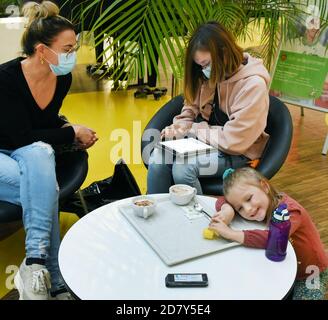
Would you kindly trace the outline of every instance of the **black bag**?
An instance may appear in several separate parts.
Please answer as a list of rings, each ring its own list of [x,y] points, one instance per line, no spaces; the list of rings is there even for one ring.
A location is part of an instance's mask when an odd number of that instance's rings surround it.
[[[214,97],[214,101],[212,105],[212,111],[211,113],[208,121],[206,120],[199,113],[195,120],[198,123],[203,121],[207,121],[209,125],[214,126],[223,126],[229,119],[227,115],[220,109],[219,104],[218,93],[217,86],[216,88]]]
[[[133,175],[124,160],[120,159],[115,166],[113,176],[94,182],[84,189],[80,191],[83,197],[86,209],[83,206],[80,195],[77,192],[64,203],[61,207],[61,211],[75,212],[80,217],[86,214],[85,209],[89,212],[103,205],[125,198],[141,195],[141,192],[137,183]]]

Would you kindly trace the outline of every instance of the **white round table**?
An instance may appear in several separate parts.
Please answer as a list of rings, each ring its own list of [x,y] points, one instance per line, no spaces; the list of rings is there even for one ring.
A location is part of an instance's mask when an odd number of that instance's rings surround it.
[[[264,250],[239,246],[195,259],[170,267],[166,265],[143,238],[125,218],[118,209],[118,205],[129,202],[129,198],[101,207],[88,214],[72,226],[62,241],[59,252],[59,264],[62,275],[69,289],[80,299],[141,300],[201,300],[242,299],[283,299],[290,290],[295,280],[297,267],[297,261],[292,245],[288,244],[286,260],[279,262],[272,262],[266,258]],[[209,281],[208,287],[202,288],[166,288],[165,283],[165,276],[169,273],[207,273]],[[216,198],[202,197],[202,201],[214,206]]]

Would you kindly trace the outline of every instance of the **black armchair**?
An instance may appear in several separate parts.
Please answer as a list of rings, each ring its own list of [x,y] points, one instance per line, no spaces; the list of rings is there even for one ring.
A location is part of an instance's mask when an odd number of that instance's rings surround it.
[[[64,203],[67,198],[80,188],[86,177],[88,170],[88,154],[84,151],[76,151],[74,152],[66,152],[56,158],[56,168],[57,180],[60,188],[59,201],[59,206]],[[20,223],[22,216],[22,207],[4,201],[0,201],[0,225],[7,226],[9,231],[11,225]],[[4,238],[4,235],[0,233],[0,238]]]
[[[274,176],[283,164],[288,154],[291,144],[293,127],[292,124],[292,120],[288,109],[285,104],[276,97],[270,96],[269,112],[267,122],[267,126],[265,130],[270,136],[270,137],[259,164],[256,169],[269,179]],[[173,117],[180,113],[183,106],[183,96],[177,96],[164,105],[153,117],[146,126],[145,130],[150,129],[156,129],[161,130],[172,123]],[[218,178],[200,178],[200,182],[202,187],[203,193],[209,195],[222,195],[222,179]],[[143,161],[146,166],[146,168],[149,161],[149,153],[144,154],[143,150],[149,143],[153,143],[153,139],[150,142],[144,131],[144,133],[142,137],[141,146]]]

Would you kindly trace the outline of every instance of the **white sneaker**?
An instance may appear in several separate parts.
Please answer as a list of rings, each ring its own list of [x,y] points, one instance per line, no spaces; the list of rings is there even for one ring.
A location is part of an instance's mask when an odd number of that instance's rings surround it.
[[[14,278],[14,282],[16,287],[19,292],[19,300],[48,300],[48,291],[51,287],[50,275],[48,271],[44,265],[35,264],[29,265],[25,264],[26,259],[24,259],[17,273]]]
[[[75,300],[73,296],[68,292],[67,291],[65,292],[60,293],[53,297],[50,293],[49,297],[49,300]]]

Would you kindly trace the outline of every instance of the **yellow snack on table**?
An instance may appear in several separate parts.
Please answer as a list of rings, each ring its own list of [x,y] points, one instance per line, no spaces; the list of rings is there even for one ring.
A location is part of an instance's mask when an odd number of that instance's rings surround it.
[[[208,229],[210,228],[206,228],[204,229],[203,230],[203,237],[206,239],[210,240],[217,239],[218,237],[214,231],[215,230]]]

